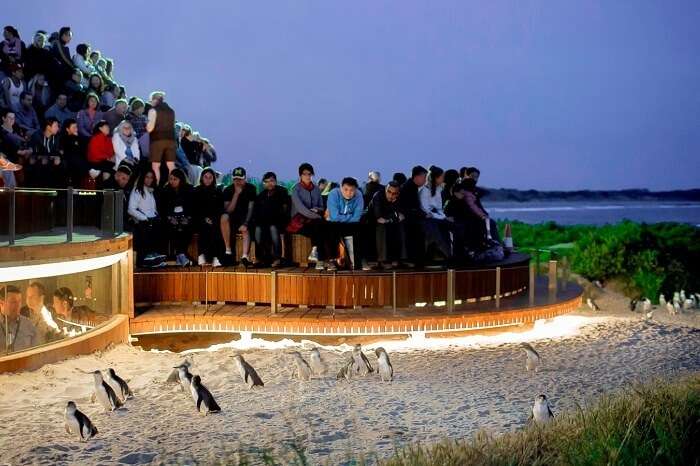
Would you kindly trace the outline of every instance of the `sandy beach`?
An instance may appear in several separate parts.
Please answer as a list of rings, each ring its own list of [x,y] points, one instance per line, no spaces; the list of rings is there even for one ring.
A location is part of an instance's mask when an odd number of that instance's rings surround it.
[[[243,350],[240,342],[192,352],[194,361],[193,374],[200,374],[224,412],[204,417],[196,412],[191,397],[176,385],[164,383],[172,366],[183,360],[183,354],[149,351],[124,345],[99,353],[46,366],[34,372],[0,375],[0,464],[137,464],[212,459],[237,449],[257,451],[265,448],[289,458],[291,443],[302,447],[315,463],[341,464],[351,458],[391,455],[395,447],[406,442],[428,442],[469,436],[482,429],[496,434],[516,430],[527,423],[529,409],[536,394],[546,393],[558,413],[592,402],[598,395],[619,390],[633,383],[660,377],[671,378],[700,370],[700,312],[671,317],[660,311],[651,323],[628,311],[626,299],[613,293],[599,292],[598,301],[602,312],[594,313],[582,308],[579,312],[544,322],[527,332],[445,339],[434,339],[367,345],[369,361],[376,362],[372,349],[382,345],[389,351],[396,375],[394,382],[382,383],[376,375],[338,383],[334,374],[348,355],[349,347],[323,347],[320,351],[330,367],[329,376],[305,382],[290,379],[292,363],[286,353],[295,348],[307,357],[313,344],[248,342]],[[84,372],[112,367],[128,381],[136,396],[124,409],[105,415],[99,406],[91,403],[92,376]],[[74,400],[100,430],[96,438],[84,444],[64,432],[63,411],[67,400]],[[249,390],[234,370],[232,355],[240,351],[257,370],[266,384],[261,390]],[[543,356],[543,368],[536,374],[525,372],[521,341],[529,341]]]

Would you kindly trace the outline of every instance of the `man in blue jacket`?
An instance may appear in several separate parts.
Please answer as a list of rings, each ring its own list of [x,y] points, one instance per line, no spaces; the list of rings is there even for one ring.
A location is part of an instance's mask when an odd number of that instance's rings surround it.
[[[332,190],[328,195],[327,208],[327,214],[329,225],[329,231],[334,245],[343,240],[353,270],[359,263],[360,251],[360,221],[364,208],[363,194],[359,191],[357,180],[351,177],[346,177],[341,181],[341,186]],[[329,262],[328,270],[333,270],[334,266]]]

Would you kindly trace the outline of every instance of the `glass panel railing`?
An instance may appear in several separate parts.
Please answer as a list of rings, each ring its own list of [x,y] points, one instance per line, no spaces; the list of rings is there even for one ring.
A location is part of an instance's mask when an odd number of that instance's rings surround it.
[[[96,239],[117,236],[124,231],[124,192],[119,190],[115,191],[109,190],[102,191],[71,189],[0,188],[0,246],[50,244],[69,242],[91,241]]]

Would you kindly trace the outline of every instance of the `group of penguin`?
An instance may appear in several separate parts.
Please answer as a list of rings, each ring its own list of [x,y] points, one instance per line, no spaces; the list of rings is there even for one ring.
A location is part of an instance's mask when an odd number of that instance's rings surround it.
[[[200,376],[191,374],[189,370],[192,364],[188,359],[174,368],[166,382],[178,382],[183,390],[191,395],[197,410],[205,415],[222,411],[211,393],[203,384]],[[107,413],[122,407],[128,398],[132,398],[133,394],[127,383],[110,367],[105,380],[99,370],[93,372],[94,382],[93,401],[98,401]],[[308,381],[313,376],[324,376],[328,368],[318,349],[313,347],[310,354],[310,364],[297,351],[289,353],[294,364],[293,378]],[[76,434],[83,442],[97,435],[98,430],[87,416],[79,410],[74,401],[69,401],[65,409],[65,429],[70,434]],[[376,372],[359,343],[354,348],[349,359],[341,368],[337,375],[337,380],[348,380],[357,375],[366,375]],[[239,354],[235,354],[233,359],[239,373],[245,384],[250,388],[263,387],[264,383],[254,368]],[[394,373],[388,353],[382,348],[377,348],[375,352],[377,359],[377,371],[383,381],[392,381]]]
[[[667,301],[664,294],[660,294],[658,301],[660,309],[665,309],[670,315],[674,315],[700,308],[700,293],[686,294],[685,290],[681,290],[680,292],[675,292],[671,300]],[[640,302],[642,303],[642,308],[648,318],[652,318],[654,309],[649,299],[645,298],[639,301],[633,299],[630,303],[630,309],[635,313]]]
[[[360,344],[356,344],[348,360],[341,367],[336,376],[337,380],[349,380],[355,377],[378,373],[382,381],[388,382],[394,379],[394,371],[389,356],[385,349],[380,347],[374,349],[377,360],[377,369],[374,368],[363,351]],[[181,364],[174,367],[166,382],[179,383],[183,391],[190,394],[198,412],[205,414],[222,412],[220,407],[209,390],[203,385],[201,377],[190,373],[191,361],[186,360]],[[93,372],[94,382],[94,400],[98,401],[107,412],[119,409],[133,394],[127,383],[115,373],[114,369],[109,368],[106,381],[99,370]],[[300,353],[296,351],[289,353],[294,364],[292,378],[308,381],[314,376],[326,375],[328,367],[317,348],[312,348],[310,355],[310,362],[306,361]],[[79,410],[73,401],[69,401],[65,409],[65,427],[68,434],[77,434],[81,440],[86,441],[96,435],[98,431],[87,416]],[[263,387],[264,383],[254,368],[239,354],[235,354],[233,359],[239,373],[245,384],[250,388]],[[530,418],[538,425],[545,424],[555,418],[546,395],[542,394],[535,399]],[[527,371],[537,371],[541,363],[541,355],[528,343],[521,343],[526,356],[525,367]]]

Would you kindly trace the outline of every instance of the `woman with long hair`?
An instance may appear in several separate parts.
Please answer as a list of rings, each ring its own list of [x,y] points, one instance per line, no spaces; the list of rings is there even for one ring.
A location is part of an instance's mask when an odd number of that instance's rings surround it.
[[[85,43],[77,44],[76,52],[73,56],[72,60],[76,68],[80,70],[84,74],[82,75],[86,77],[96,72],[96,69],[90,61],[89,58],[91,52],[90,48],[90,44]],[[87,85],[87,82],[83,83]]]
[[[419,196],[422,210],[425,215],[423,222],[426,244],[426,251],[429,251],[430,246],[434,246],[445,260],[451,256],[449,241],[449,234],[447,221],[443,208],[442,194],[445,175],[443,170],[439,167],[435,166],[430,166],[426,184],[419,189]]]
[[[152,169],[148,168],[138,177],[134,189],[130,192],[127,210],[134,222],[134,248],[137,253],[137,262],[139,266],[150,267],[161,267],[165,265],[164,261],[166,257],[159,253],[160,235],[160,221],[155,194],[155,174]]]
[[[127,163],[133,169],[139,164],[140,158],[140,150],[138,140],[131,124],[128,120],[123,120],[115,129],[112,137],[112,141],[114,149],[114,168],[116,169],[122,162]]]
[[[158,206],[158,210],[162,216],[167,238],[170,242],[172,251],[178,265],[184,267],[192,264],[187,255],[187,250],[192,237],[193,213],[193,188],[188,182],[184,173],[181,169],[177,168],[170,172],[166,186],[162,189]]]
[[[36,73],[30,80],[27,86],[27,90],[33,97],[32,103],[38,115],[44,115],[45,111],[51,104],[51,90],[45,76],[40,73]]]
[[[195,229],[198,234],[198,248],[199,252],[198,265],[202,266],[210,263],[214,268],[222,265],[218,257],[221,253],[222,247],[222,239],[219,225],[221,216],[223,212],[223,197],[216,184],[216,174],[212,168],[205,168],[200,175],[199,184],[194,190],[194,197],[197,208],[195,219]]]

